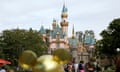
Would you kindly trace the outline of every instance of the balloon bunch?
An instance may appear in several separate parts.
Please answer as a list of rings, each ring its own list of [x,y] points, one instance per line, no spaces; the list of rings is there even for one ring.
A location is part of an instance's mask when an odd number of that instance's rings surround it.
[[[32,69],[33,72],[64,72],[63,66],[62,65],[70,62],[72,58],[72,57],[69,51],[68,51],[64,49],[60,48],[61,49],[56,49],[53,53],[52,55],[43,55],[37,58],[37,57],[36,53],[30,50],[28,50],[24,51],[20,57],[19,58],[19,63],[22,68],[27,69]]]

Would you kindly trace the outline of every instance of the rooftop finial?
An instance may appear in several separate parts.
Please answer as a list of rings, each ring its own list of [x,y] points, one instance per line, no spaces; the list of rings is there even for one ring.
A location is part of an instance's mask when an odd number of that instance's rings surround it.
[[[64,4],[65,6],[65,0],[63,0]]]
[[[67,12],[67,9],[65,5],[65,0],[64,1],[62,12],[64,12],[62,13]]]
[[[67,18],[68,16],[67,11],[68,13],[68,10],[65,4],[65,0],[64,1],[64,2],[62,10],[61,18]]]
[[[72,34],[72,38],[74,38],[74,23],[73,25]]]
[[[43,26],[43,21],[41,21],[41,26]]]

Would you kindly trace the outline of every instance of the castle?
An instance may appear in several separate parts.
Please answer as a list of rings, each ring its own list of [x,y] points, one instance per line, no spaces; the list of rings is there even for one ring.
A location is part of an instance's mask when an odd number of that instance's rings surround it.
[[[52,51],[53,50],[57,48],[69,48],[68,41],[68,28],[69,24],[67,20],[68,14],[67,13],[67,9],[65,5],[64,3],[61,16],[62,21],[60,22],[61,28],[55,19],[53,21],[52,26],[52,30],[50,30],[49,35],[49,44],[50,42],[49,47]],[[43,36],[45,39],[46,35],[46,32],[43,26],[41,26],[40,32]]]
[[[48,30],[44,29],[44,26],[41,26],[40,31],[41,35],[42,33],[43,39],[43,40],[47,42],[48,46],[49,50],[48,48],[49,53],[53,53],[51,52],[58,48],[64,48],[70,51],[71,51],[73,58],[75,58],[77,60],[82,60],[85,58],[81,55],[87,56],[87,60],[88,58],[88,51],[90,47],[94,47],[95,42],[94,33],[94,32],[90,30],[91,31],[87,30],[86,29],[85,33],[84,35],[82,32],[76,32],[76,36],[75,37],[74,26],[73,27],[72,32],[72,36],[70,37],[68,37],[68,30],[69,22],[67,21],[68,15],[68,10],[66,6],[65,5],[64,3],[62,10],[61,17],[61,21],[58,25],[58,23],[54,18],[52,25],[52,30]]]

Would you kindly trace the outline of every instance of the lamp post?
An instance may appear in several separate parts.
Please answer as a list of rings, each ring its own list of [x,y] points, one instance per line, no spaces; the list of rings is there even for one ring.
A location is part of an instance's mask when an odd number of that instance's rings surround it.
[[[120,52],[120,48],[115,49],[118,51],[116,52]]]
[[[120,55],[119,57],[120,48],[118,48],[116,49],[117,53],[117,54],[115,62],[115,68],[116,66],[115,72],[120,72]]]
[[[120,48],[117,48],[116,50],[118,55],[119,55],[120,49]]]

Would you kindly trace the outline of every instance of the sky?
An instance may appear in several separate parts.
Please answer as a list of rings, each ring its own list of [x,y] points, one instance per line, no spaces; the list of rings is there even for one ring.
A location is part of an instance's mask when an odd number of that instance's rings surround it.
[[[32,28],[35,30],[40,30],[41,25],[42,25],[46,28],[52,28],[52,23],[53,19],[56,19],[59,23],[61,20],[61,13],[64,2],[65,2],[66,6],[68,9],[68,14],[69,28],[68,26],[69,37],[71,36],[73,24],[74,24],[74,27],[75,31],[82,31],[84,32],[86,30],[93,30],[95,34],[95,38],[97,39],[101,39],[101,36],[99,35],[102,31],[103,30],[107,28],[107,27],[113,19],[120,18],[120,0],[0,0],[0,32],[7,29],[16,29],[14,28],[27,29]]]

